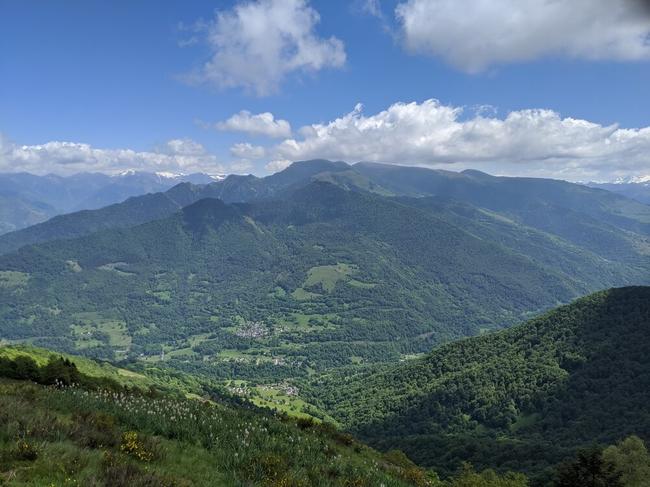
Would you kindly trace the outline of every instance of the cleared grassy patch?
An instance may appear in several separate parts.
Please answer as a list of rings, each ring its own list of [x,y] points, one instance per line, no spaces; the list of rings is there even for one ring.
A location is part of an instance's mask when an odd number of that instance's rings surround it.
[[[102,317],[96,313],[88,312],[90,313],[79,313],[74,316],[82,323],[80,324],[71,325],[71,330],[74,337],[77,348],[82,349],[91,347],[97,342],[102,343],[101,338],[107,337],[109,345],[116,348],[127,350],[130,348],[132,340],[129,334],[125,323],[121,321]]]
[[[128,264],[124,262],[115,262],[113,263],[108,263],[98,267],[98,269],[113,272],[119,275],[127,276],[131,276],[136,274],[136,273],[128,269]]]
[[[345,280],[350,275],[354,274],[358,270],[356,266],[343,263],[338,263],[335,265],[331,265],[312,267],[308,272],[308,277],[302,287],[308,287],[320,284],[323,289],[328,292],[332,292],[334,289],[338,281]]]
[[[354,279],[350,279],[347,283],[352,286],[355,287],[365,289],[371,289],[377,286],[375,283],[368,283],[364,282]]]
[[[350,277],[360,271],[356,265],[342,263],[338,263],[335,265],[315,266],[308,270],[307,277],[302,286],[296,289],[292,294],[295,300],[303,301],[317,298],[321,294],[308,290],[321,288],[325,293],[329,293],[333,292],[339,282],[343,282],[357,288],[368,289],[374,288],[376,284],[361,281]]]
[[[320,294],[309,292],[307,291],[302,288],[297,288],[296,290],[292,292],[292,297],[297,300],[300,301],[304,301],[316,298],[320,296]]]

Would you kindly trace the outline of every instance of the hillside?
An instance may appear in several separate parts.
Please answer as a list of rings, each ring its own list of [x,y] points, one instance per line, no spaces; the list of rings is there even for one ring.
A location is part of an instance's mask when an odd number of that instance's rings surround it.
[[[232,175],[218,182],[197,186],[182,184],[164,193],[137,197],[104,209],[69,214],[27,229],[0,236],[0,254],[15,250],[24,245],[86,235],[101,229],[129,227],[171,215],[182,207],[206,197],[218,198],[228,203],[281,199],[314,180],[325,181],[349,190],[370,192],[385,196],[405,196],[416,198],[431,196],[459,202],[497,213],[522,225],[542,231],[610,260],[623,261],[632,265],[638,265],[640,255],[648,256],[650,252],[650,207],[616,194],[562,181],[544,179],[495,177],[476,171],[453,172],[401,166],[361,163],[351,166],[343,162],[313,160],[296,162],[281,172],[263,178]]]
[[[183,207],[205,197],[215,197],[211,186],[198,186],[187,183],[182,183],[167,191],[144,195],[130,198],[123,202],[114,204],[95,210],[86,210],[58,216],[39,224],[0,236],[0,254],[13,251],[25,245],[84,236],[100,230],[129,227],[166,217],[178,211]]]
[[[0,235],[11,232],[24,227],[37,224],[46,220],[57,214],[56,209],[45,203],[31,200],[29,198],[9,192],[0,193]]]
[[[126,389],[101,377],[89,381],[75,366],[74,362],[53,359],[41,366],[29,365],[29,354],[17,354],[13,359],[20,364],[14,369],[0,357],[0,376],[27,372],[32,380],[53,385],[43,386],[30,381],[0,378],[0,483],[10,486],[35,485],[73,485],[119,487],[224,485],[229,486],[277,486],[286,485],[315,486],[384,485],[388,487],[434,485],[435,476],[418,468],[402,455],[382,455],[329,426],[265,413],[254,408],[224,402],[219,399],[190,399],[162,394],[154,390]],[[70,385],[72,381],[82,386]]]
[[[530,178],[496,177],[477,171],[470,170],[459,173],[389,165],[360,163],[353,166],[354,170],[396,195],[415,197],[434,196],[467,204],[497,213],[520,224],[548,233],[605,258],[637,263],[643,260],[647,261],[650,250],[650,207],[615,193],[557,180]]]
[[[173,186],[184,181],[205,184],[215,180],[205,174],[193,174],[182,176],[129,171],[125,173],[111,176],[99,173],[81,173],[66,177],[49,174],[42,176],[25,173],[0,173],[0,234],[16,230],[43,222],[56,215],[88,209],[96,209],[123,201],[130,197],[168,190]]]
[[[25,245],[84,236],[100,230],[115,228],[126,228],[170,216],[182,208],[203,198],[217,198],[229,203],[263,200],[279,196],[282,192],[295,185],[308,184],[313,176],[325,171],[329,172],[350,168],[347,164],[320,160],[296,162],[285,170],[264,178],[249,176],[232,175],[215,182],[205,175],[190,175],[184,178],[165,180],[155,187],[147,186],[151,191],[136,191],[133,184],[126,186],[132,189],[130,193],[120,192],[123,197],[110,199],[104,198],[105,208],[100,204],[84,206],[80,203],[80,208],[98,208],[89,210],[77,211],[56,217],[42,223],[4,235],[0,235],[0,254],[11,252]],[[134,173],[130,178],[144,178],[146,174]],[[19,175],[6,175],[12,181]],[[0,175],[0,195],[2,191],[2,175]],[[33,224],[46,218],[42,218],[28,222]],[[40,195],[46,190],[38,186]],[[171,183],[186,180],[172,187]],[[83,179],[81,174],[76,179]],[[44,183],[38,179],[39,185]],[[53,176],[56,181],[60,179]]]
[[[308,367],[321,369],[353,363],[397,360],[400,355],[428,350],[435,343],[516,322],[526,313],[568,300],[587,287],[577,279],[572,280],[521,255],[470,234],[426,212],[375,195],[345,191],[330,184],[315,183],[280,203],[253,205],[227,205],[215,199],[203,199],[171,217],[128,229],[113,229],[63,243],[41,244],[0,258],[4,286],[0,287],[0,324],[4,336],[11,340],[29,340],[38,345],[110,359],[156,359],[164,348],[168,353],[166,361],[188,370],[230,377],[287,377],[305,374]]]
[[[545,468],[558,462],[576,449],[597,442],[610,443],[632,433],[650,439],[650,360],[647,351],[650,341],[650,287],[629,287],[600,292],[581,299],[511,329],[438,347],[424,358],[386,367],[378,372],[369,368],[361,372],[352,370],[312,381],[310,391],[318,403],[352,431],[381,448],[401,448],[416,461],[448,471],[463,461],[524,471],[543,477]]]
[[[443,342],[511,325],[533,314],[598,288],[646,282],[650,279],[649,262],[614,262],[563,240],[490,211],[444,199],[395,199],[364,191],[349,191],[331,183],[313,182],[306,186],[298,185],[277,201],[230,204],[206,197],[168,217],[128,228],[107,229],[84,237],[28,247],[0,257],[0,331],[6,339],[104,359],[156,363],[214,378],[277,382],[345,365],[395,361]],[[201,195],[215,190],[216,186],[186,186],[172,189],[179,195],[173,205],[192,200],[196,188]],[[167,193],[147,196],[170,202]],[[143,210],[164,208],[142,205]]]
[[[603,189],[615,193],[617,193],[650,206],[650,181],[646,181],[644,182],[627,182],[605,183],[588,183],[588,186]]]

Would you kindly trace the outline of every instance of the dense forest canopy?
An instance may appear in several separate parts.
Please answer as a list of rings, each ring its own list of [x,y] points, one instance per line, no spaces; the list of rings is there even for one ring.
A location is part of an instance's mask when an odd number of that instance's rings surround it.
[[[378,372],[368,368],[365,372],[346,371],[312,381],[309,391],[337,419],[373,444],[386,448],[399,447],[421,463],[452,470],[463,460],[543,475],[545,468],[558,462],[578,448],[594,443],[609,444],[631,434],[650,440],[650,413],[647,396],[650,386],[650,359],[647,353],[650,337],[650,287],[630,287],[600,292],[578,300],[511,329],[440,346],[423,358],[385,368]]]

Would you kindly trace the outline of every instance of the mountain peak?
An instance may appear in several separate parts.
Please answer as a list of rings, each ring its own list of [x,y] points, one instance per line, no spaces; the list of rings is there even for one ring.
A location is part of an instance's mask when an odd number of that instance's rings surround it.
[[[315,160],[297,161],[285,169],[266,178],[271,184],[284,185],[288,185],[307,180],[323,172],[335,172],[349,170],[351,166],[344,162],[340,161],[332,161],[321,159],[313,159]]]
[[[209,228],[217,228],[225,222],[231,220],[235,220],[241,217],[241,213],[236,207],[226,204],[222,200],[214,198],[205,198],[183,208],[181,212],[183,221],[187,228],[195,232],[203,232]]]
[[[460,173],[464,175],[475,179],[484,180],[494,179],[496,177],[494,176],[489,174],[475,169],[466,169]]]

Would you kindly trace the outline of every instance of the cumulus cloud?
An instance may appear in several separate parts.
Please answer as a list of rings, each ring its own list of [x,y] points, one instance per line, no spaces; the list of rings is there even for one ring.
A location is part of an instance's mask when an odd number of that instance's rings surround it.
[[[230,148],[230,152],[234,157],[242,159],[259,159],[265,156],[266,152],[264,147],[251,145],[250,143],[237,143]]]
[[[559,56],[592,60],[608,60],[625,61],[650,59],[650,13],[642,0],[611,0],[605,1],[579,0],[472,0],[461,2],[454,0],[407,0],[397,5],[395,13],[400,25],[404,44],[411,51],[440,57],[466,72],[479,72],[493,65],[532,60],[546,56]]]
[[[224,131],[234,131],[247,133],[251,135],[260,135],[276,138],[290,137],[291,133],[291,127],[288,121],[280,119],[276,119],[272,113],[266,112],[252,115],[249,111],[243,110],[224,121],[215,123],[215,128]]]
[[[310,6],[306,0],[257,0],[237,3],[231,10],[219,11],[213,21],[204,25],[205,40],[212,52],[211,57],[199,70],[189,76],[190,81],[207,84],[220,88],[243,88],[260,96],[268,95],[277,91],[282,81],[291,73],[316,72],[325,68],[339,68],[345,64],[346,56],[343,42],[335,37],[324,38],[319,36],[315,29],[320,20],[318,12]]]
[[[455,169],[476,168],[499,174],[547,176],[575,180],[599,179],[606,180],[622,176],[650,174],[650,127],[638,129],[624,129],[615,125],[605,126],[584,120],[561,117],[556,111],[537,109],[514,111],[499,119],[483,110],[464,115],[462,107],[446,106],[433,98],[420,103],[395,103],[385,110],[366,117],[360,104],[353,111],[328,123],[308,125],[300,130],[301,138],[287,138],[269,151],[274,160],[301,160],[315,158],[354,161],[370,161]],[[272,162],[267,169],[275,168]]]
[[[39,174],[51,173],[64,175],[80,172],[102,172],[111,174],[127,170],[154,172],[163,172],[186,173],[198,171],[214,174],[223,172],[223,168],[218,162],[215,156],[209,153],[201,144],[189,139],[173,139],[152,151],[135,151],[131,149],[106,149],[96,148],[84,143],[61,141],[53,141],[36,145],[17,145],[0,136],[0,171],[12,172],[23,171]]]
[[[273,173],[278,172],[286,168],[291,165],[292,161],[287,159],[275,159],[266,164],[265,168],[268,172]]]

